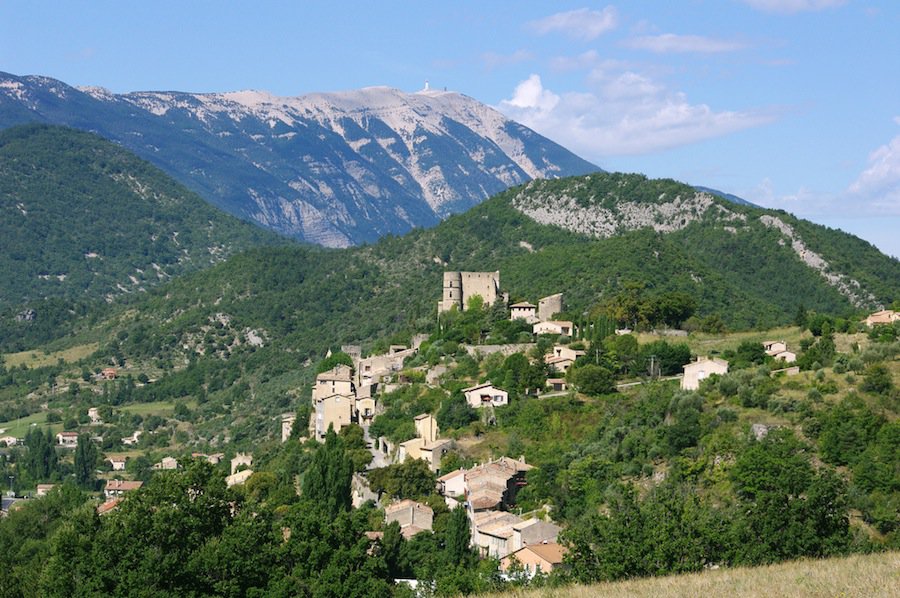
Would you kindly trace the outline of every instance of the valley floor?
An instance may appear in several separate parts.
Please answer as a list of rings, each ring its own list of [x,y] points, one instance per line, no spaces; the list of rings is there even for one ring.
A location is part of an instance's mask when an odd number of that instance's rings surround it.
[[[817,560],[802,560],[761,567],[712,570],[700,573],[605,583],[586,586],[579,585],[548,589],[521,590],[492,595],[488,598],[570,598],[639,597],[674,598],[727,596],[731,597],[752,598],[800,597],[805,598],[897,597],[900,593],[900,552],[883,553]]]

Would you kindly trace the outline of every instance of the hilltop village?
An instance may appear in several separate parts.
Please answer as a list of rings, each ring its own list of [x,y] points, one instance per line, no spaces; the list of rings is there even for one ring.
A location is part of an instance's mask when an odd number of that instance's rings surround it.
[[[882,310],[857,323],[809,315],[806,324],[814,336],[743,341],[735,348],[693,352],[685,341],[689,333],[676,327],[637,333],[606,316],[584,317],[567,312],[564,292],[512,301],[501,285],[500,272],[445,272],[434,332],[411,334],[404,343],[386,339],[367,354],[359,344],[334,347],[316,365],[314,381],[297,392],[295,408],[280,415],[278,435],[260,450],[208,445],[209,450],[146,451],[158,437],[152,427],[138,426],[127,435],[109,442],[99,432],[115,413],[107,404],[87,409],[81,424],[47,436],[32,431],[24,438],[6,433],[0,439],[8,451],[25,451],[21,461],[26,467],[40,467],[30,456],[59,455],[59,462],[74,462],[75,476],[101,492],[92,510],[104,519],[128,506],[129,496],[148,497],[146,485],[173,473],[189,473],[202,463],[222,473],[225,488],[251,502],[279,490],[283,505],[299,500],[328,501],[364,515],[364,532],[370,556],[405,546],[388,561],[392,578],[416,588],[425,561],[406,553],[439,549],[450,560],[472,558],[493,567],[502,580],[525,584],[551,576],[585,575],[572,569],[598,557],[591,545],[575,541],[604,487],[626,476],[643,492],[681,480],[691,454],[716,477],[720,467],[734,467],[741,459],[721,448],[713,456],[696,457],[701,430],[732,425],[731,434],[761,445],[768,436],[790,439],[790,414],[802,412],[797,399],[778,397],[777,390],[810,388],[806,399],[821,402],[821,392],[835,393],[836,383],[826,382],[821,363],[831,363],[832,372],[863,373],[865,391],[881,376],[877,392],[892,393],[891,375],[877,359],[890,359],[900,325],[900,311]],[[602,439],[615,451],[609,459],[546,455],[584,448],[588,427],[605,418],[615,428]],[[33,491],[4,498],[3,514],[54,494],[61,485],[41,481],[52,476],[58,460],[52,459]],[[850,354],[837,353],[831,326],[841,327],[855,343]],[[893,524],[878,521],[878,489],[863,518],[888,534]],[[97,384],[115,383],[121,372],[110,366],[88,376]],[[649,402],[663,400],[651,420],[657,431],[647,433],[641,420]],[[97,479],[82,464],[103,463]],[[873,345],[861,354],[858,342],[867,335]],[[719,401],[713,416],[703,401]],[[293,533],[288,525],[281,529],[286,543]],[[832,425],[825,410],[818,426]],[[619,505],[608,517],[628,512]],[[631,406],[617,414],[617,403]],[[114,447],[98,454],[97,445]]]

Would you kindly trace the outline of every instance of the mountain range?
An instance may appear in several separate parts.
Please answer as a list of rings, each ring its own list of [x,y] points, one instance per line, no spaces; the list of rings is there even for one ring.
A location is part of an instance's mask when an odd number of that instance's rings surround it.
[[[507,188],[537,178],[553,178],[593,172],[601,169],[488,106],[459,93],[433,90],[408,93],[382,86],[341,93],[317,93],[294,97],[277,97],[257,90],[222,93],[144,92],[116,94],[98,87],[76,88],[50,77],[0,74],[0,128],[32,122],[60,125],[90,131],[130,149],[215,205],[236,216],[285,235],[329,247],[341,247],[373,241],[386,234],[400,234],[416,227],[433,226],[450,214],[461,212]]]

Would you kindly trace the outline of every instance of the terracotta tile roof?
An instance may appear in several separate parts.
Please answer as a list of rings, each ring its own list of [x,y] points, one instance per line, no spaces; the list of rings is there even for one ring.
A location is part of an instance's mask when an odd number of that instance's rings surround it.
[[[520,550],[529,550],[545,560],[555,565],[563,562],[564,555],[567,553],[567,549],[563,546],[557,543],[541,543],[524,547]]]

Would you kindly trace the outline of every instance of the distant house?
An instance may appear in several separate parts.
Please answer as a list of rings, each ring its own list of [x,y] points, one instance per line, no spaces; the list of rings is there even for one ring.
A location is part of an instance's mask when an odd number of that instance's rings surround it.
[[[528,302],[521,302],[510,305],[510,320],[522,319],[528,323],[533,324],[539,321],[536,314],[537,312],[537,306]]]
[[[426,413],[415,417],[414,422],[417,437],[400,443],[398,453],[398,462],[402,463],[408,458],[421,459],[427,462],[432,471],[436,472],[440,467],[441,458],[453,447],[452,440],[439,438],[439,430],[436,419],[431,415]]]
[[[55,484],[37,484],[36,491],[36,497],[40,497],[45,496],[55,487]]]
[[[718,358],[698,357],[697,361],[688,364],[684,366],[684,374],[680,385],[683,390],[696,390],[699,388],[701,381],[712,375],[722,375],[728,372],[728,362]]]
[[[104,380],[115,380],[117,377],[117,372],[116,368],[104,368],[100,373],[100,378]]]
[[[219,463],[224,457],[223,453],[210,454],[208,455],[203,453],[195,452],[190,455],[194,458],[204,459],[209,463],[214,465]]]
[[[15,446],[19,443],[19,439],[13,436],[4,436],[0,438],[0,444],[5,444],[5,446],[10,447]]]
[[[294,424],[296,420],[296,415],[292,413],[282,414],[281,421],[281,442],[286,442],[290,437]]]
[[[565,345],[555,345],[550,353],[544,358],[568,358],[574,361],[586,354],[586,351],[582,350],[577,350]]]
[[[786,350],[773,355],[773,359],[783,361],[786,363],[792,363],[796,362],[797,358],[796,353]]]
[[[423,531],[428,531],[432,530],[433,517],[433,510],[429,507],[423,504],[407,499],[405,499],[390,505],[385,508],[385,523],[388,524],[395,521],[400,525],[401,534],[407,539]]]
[[[765,351],[767,355],[773,356],[777,354],[782,352],[787,351],[787,345],[785,341],[781,340],[782,341],[765,341],[762,343]]]
[[[128,446],[132,446],[138,444],[140,437],[143,433],[141,430],[136,430],[131,436],[122,438],[121,439],[122,444]]]
[[[73,448],[77,446],[78,440],[78,433],[74,432],[59,432],[56,436],[58,445],[64,447],[69,448]]]
[[[793,363],[796,361],[797,357],[795,353],[788,350],[786,342],[782,340],[780,341],[764,341],[763,346],[766,354],[772,357],[776,360],[781,360],[787,363]]]
[[[106,459],[110,462],[113,471],[123,471],[126,469],[126,465],[128,457],[126,456],[111,456]]]
[[[462,469],[457,469],[438,478],[437,480],[438,490],[440,494],[454,498],[464,496],[466,492],[466,485],[465,480],[466,470]]]
[[[352,376],[352,369],[348,366],[343,364],[339,364],[332,369],[317,375],[312,397],[314,401],[335,395],[353,395],[355,390]]]
[[[99,413],[99,408],[93,407],[88,409],[88,416],[92,425],[97,425],[103,423],[102,419]]]
[[[563,378],[547,378],[547,385],[551,391],[556,392],[564,391],[568,390],[567,381]]]
[[[111,512],[117,508],[122,501],[122,497],[116,497],[109,499],[97,507],[97,514],[101,516],[105,515]]]
[[[508,392],[502,389],[496,387],[489,382],[464,389],[462,391],[469,406],[476,408],[491,406],[497,407],[507,405],[509,401]]]
[[[355,408],[356,404],[355,397],[351,394],[335,394],[314,399],[314,430],[316,439],[323,442],[330,426],[336,434],[344,427],[353,423],[356,418]]]
[[[360,425],[365,427],[371,424],[374,420],[377,403],[375,398],[370,396],[365,398],[357,398],[356,405],[357,417]],[[372,388],[368,386],[364,388]]]
[[[508,507],[515,504],[515,500],[518,489],[526,484],[525,475],[532,467],[523,461],[505,457],[490,461],[472,468],[465,473],[465,481],[466,495],[470,508],[474,512]]]
[[[556,357],[552,355],[545,355],[545,362],[551,371],[559,373],[565,373],[575,364],[575,360],[569,357]]]
[[[237,453],[234,458],[231,459],[230,468],[231,474],[235,474],[241,466],[247,468],[252,467],[253,459],[252,454],[244,453]]]
[[[539,573],[547,574],[562,566],[567,549],[563,546],[555,542],[548,542],[526,546],[508,555],[501,560],[500,567],[501,571],[508,572],[516,562],[521,567],[526,576],[530,578]]]
[[[409,349],[402,345],[391,345],[387,353],[367,357],[359,360],[356,373],[356,386],[362,386],[374,384],[382,381],[384,377],[392,375],[402,370],[404,361],[417,353],[417,349]]]
[[[538,335],[543,334],[550,334],[572,336],[574,331],[574,324],[570,321],[547,321],[534,324],[533,329],[533,333]]]
[[[252,476],[254,472],[250,469],[244,469],[226,477],[226,483],[227,487],[243,484]]]
[[[876,325],[887,324],[892,324],[893,322],[900,321],[900,312],[892,310],[882,310],[870,314],[864,321],[868,327],[872,327]]]
[[[176,458],[170,457],[164,457],[161,461],[153,465],[151,469],[158,470],[174,470],[178,468],[178,462]]]
[[[126,493],[134,491],[142,487],[143,482],[141,481],[108,480],[105,489],[104,493],[107,499],[118,497],[125,495]]]

